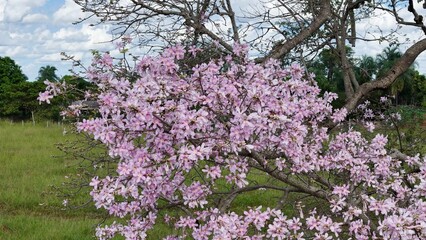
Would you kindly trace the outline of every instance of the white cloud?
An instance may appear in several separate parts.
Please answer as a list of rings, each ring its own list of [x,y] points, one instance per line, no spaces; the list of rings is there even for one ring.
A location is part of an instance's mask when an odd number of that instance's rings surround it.
[[[112,37],[110,33],[111,27],[103,24],[95,27],[88,26],[95,19],[76,25],[71,24],[81,18],[86,17],[88,13],[83,13],[78,5],[71,0],[50,0],[42,9],[34,7],[42,6],[47,0],[0,0],[0,56],[8,54],[14,56],[30,79],[34,79],[40,67],[50,64],[58,68],[58,75],[68,74],[67,69],[71,68],[71,63],[60,60],[60,52],[65,52],[81,60],[86,65],[90,64],[91,55],[90,50],[95,49],[102,51],[111,51],[115,47],[109,42]],[[271,8],[276,0],[269,1],[263,6],[259,0],[240,0],[234,2],[234,10],[238,16],[238,20],[241,24],[241,32],[247,41],[256,38],[256,33],[260,28],[254,26],[244,31],[252,19],[243,18],[244,13],[253,9]],[[371,32],[378,33],[374,26],[380,26],[382,30],[388,30],[396,27],[395,19],[381,16],[365,22],[357,28],[358,34],[363,34],[362,29],[370,28]],[[363,43],[359,40],[355,49],[357,57],[363,54],[374,55],[380,53],[387,44],[375,44],[371,42]],[[404,27],[398,31],[407,36],[401,35],[400,39],[410,38],[418,40],[423,35],[413,35],[419,32],[418,28]],[[219,18],[216,22],[218,26],[207,24],[209,28],[215,31],[221,30],[226,32],[230,27],[228,23]],[[420,56],[419,61],[419,67],[425,66],[422,72],[426,73],[426,63],[426,57]],[[138,54],[145,54],[145,48],[141,47],[133,49]],[[412,20],[411,15],[407,15],[407,20]],[[119,4],[125,4],[126,0],[122,0]],[[273,39],[271,32],[267,37]],[[402,45],[402,50],[409,45]],[[271,14],[279,14],[272,11]]]
[[[5,49],[5,55],[11,57],[11,58],[18,57],[28,52],[28,49],[27,49],[22,46],[10,46]]]
[[[3,16],[3,20],[5,21],[12,22],[17,22],[21,20],[26,15],[30,12],[32,8],[41,6],[47,1],[45,0],[6,0],[6,2],[4,6]]]
[[[14,45],[14,43],[11,37],[9,32],[7,31],[0,31],[0,46],[5,46]]]
[[[16,63],[22,67],[23,73],[27,76],[29,81],[31,81],[36,80],[35,76],[37,76],[38,70],[39,70],[37,65],[35,63],[31,62],[32,63],[27,63],[23,64],[23,62],[18,60],[16,60]],[[28,75],[28,73],[34,73],[34,75]]]
[[[41,14],[35,13],[37,14],[29,14],[23,17],[22,22],[25,23],[41,23],[49,20],[48,16],[44,15],[45,14]]]
[[[86,24],[82,26],[81,31],[85,34],[89,35],[90,37],[90,41],[93,45],[97,45],[111,41],[112,37],[112,36],[109,32],[109,26],[105,25],[102,27],[92,27]]]
[[[65,0],[65,2],[63,6],[56,11],[53,15],[53,19],[55,23],[59,23],[68,24],[73,23],[77,21],[82,18],[89,16],[89,14],[87,13],[82,12],[81,8],[72,0]]]
[[[83,32],[79,29],[74,27],[70,27],[68,28],[62,28],[58,31],[53,34],[53,39],[56,40],[62,40],[70,42],[85,42],[89,40],[89,38],[88,34]]]
[[[61,61],[61,55],[59,53],[55,53],[53,54],[46,54],[42,56],[37,60],[40,62],[56,62]]]
[[[375,16],[362,20],[357,26],[357,35],[358,37],[372,40],[384,36],[393,32],[392,36],[387,36],[401,44],[400,51],[405,51],[410,46],[416,42],[424,38],[424,34],[420,28],[411,26],[397,25],[394,17],[385,12],[377,11]],[[381,41],[371,42],[358,40],[354,49],[356,56],[366,55],[370,56],[374,56],[381,53],[383,49],[389,46],[390,41]],[[412,14],[403,9],[398,13],[407,21],[412,21]]]
[[[5,16],[5,12],[6,2],[2,1],[0,1],[0,22],[4,20]]]
[[[106,50],[112,48],[112,44],[109,43],[111,36],[108,32],[108,28],[96,27],[91,27],[87,24],[83,24],[72,27],[62,28],[52,34],[46,33],[46,39],[40,43],[39,50],[49,53],[61,52],[65,52],[72,55],[75,53],[84,51],[89,52],[93,49]]]
[[[31,32],[10,32],[10,35],[16,45],[19,45],[28,46],[28,43],[32,41],[34,37],[34,34]]]
[[[52,38],[52,32],[51,34],[50,30],[43,28],[38,28],[34,30],[33,34],[35,37],[35,41],[38,42],[43,42],[47,41],[47,40]]]

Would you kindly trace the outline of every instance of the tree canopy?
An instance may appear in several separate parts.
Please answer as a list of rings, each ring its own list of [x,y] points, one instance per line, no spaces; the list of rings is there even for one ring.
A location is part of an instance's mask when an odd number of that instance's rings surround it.
[[[67,98],[57,99],[50,105],[41,105],[37,99],[39,92],[43,91],[45,87],[43,81],[47,80],[55,82],[68,82],[74,85],[82,91],[86,89],[89,83],[80,78],[65,76],[61,80],[56,74],[56,67],[48,65],[40,68],[39,73],[38,81],[32,81],[31,83],[23,73],[20,66],[16,64],[14,60],[9,57],[0,57],[0,117],[6,117],[14,119],[19,119],[26,120],[32,118],[58,120],[60,119],[59,113],[61,109],[75,99],[70,96]]]
[[[7,56],[5,57],[0,57],[0,116],[5,116],[12,115],[20,113],[20,103],[22,96],[17,89],[21,86],[26,84],[27,77],[23,73],[20,66],[16,64],[14,60]]]
[[[20,66],[16,64],[14,60],[9,57],[5,56],[7,57],[0,57],[0,84],[14,84],[26,81],[28,78],[23,73]]]
[[[48,65],[46,66],[41,67],[38,73],[37,81],[42,81],[42,82],[46,80],[51,81],[59,81],[59,77],[56,74],[57,68],[53,66]]]
[[[183,75],[179,62],[193,54],[180,45],[166,49],[160,56],[140,58],[133,67],[121,64],[124,60],[115,61],[108,53],[95,55],[88,74],[90,81],[98,87],[89,97],[99,102],[98,115],[78,122],[77,129],[89,134],[106,146],[110,157],[117,160],[116,173],[93,177],[89,185],[95,206],[106,209],[116,221],[98,227],[96,233],[98,239],[110,239],[120,234],[127,239],[145,239],[159,221],[167,222],[175,231],[164,239],[192,238],[197,239],[369,239],[374,237],[422,239],[426,237],[426,215],[423,208],[425,192],[420,190],[426,180],[422,170],[426,165],[426,159],[419,156],[408,156],[397,150],[390,151],[386,148],[388,140],[382,133],[368,138],[345,122],[348,112],[345,108],[334,110],[330,103],[338,96],[332,93],[323,94],[309,74],[298,63],[282,69],[277,60],[271,59],[261,65],[245,57],[249,47],[245,45],[235,44],[232,54],[199,64]],[[401,117],[396,113],[385,117],[382,112],[374,112],[367,101],[358,108],[364,119],[358,123],[366,132],[375,130],[374,120],[381,118],[393,124]],[[238,197],[248,197],[258,191],[277,192],[275,202],[270,199],[261,206],[242,205],[236,210],[234,204]],[[48,82],[48,88],[38,97],[42,101],[48,101],[65,90],[62,85]],[[342,125],[335,133],[327,127],[329,122]],[[80,105],[69,106],[76,116],[81,117]],[[389,104],[388,98],[380,98],[383,105]],[[317,205],[308,205],[307,199],[312,199]]]

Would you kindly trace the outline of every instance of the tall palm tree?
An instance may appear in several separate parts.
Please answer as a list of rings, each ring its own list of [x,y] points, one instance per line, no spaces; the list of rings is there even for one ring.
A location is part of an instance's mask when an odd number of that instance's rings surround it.
[[[398,46],[390,46],[385,48],[381,54],[377,55],[376,60],[377,65],[380,67],[376,76],[380,77],[388,71],[402,55],[401,51],[398,48]],[[399,93],[403,90],[407,82],[412,80],[415,69],[415,63],[410,68],[397,78],[394,83],[390,86],[389,90],[391,95],[395,96],[396,105],[398,103],[398,97]]]
[[[57,68],[53,66],[48,65],[46,66],[41,67],[38,73],[39,74],[37,80],[39,81],[43,81],[47,80],[52,81],[59,81],[59,77],[56,74]]]
[[[373,57],[364,55],[359,59],[358,60],[355,69],[356,76],[359,83],[360,84],[370,81],[374,80],[378,70],[378,65]]]

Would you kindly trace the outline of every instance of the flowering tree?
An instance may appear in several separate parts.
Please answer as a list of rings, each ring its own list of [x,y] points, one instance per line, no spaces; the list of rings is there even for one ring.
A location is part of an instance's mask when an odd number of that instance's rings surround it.
[[[246,57],[247,45],[234,44],[232,55],[201,64],[183,73],[177,62],[187,55],[196,55],[199,49],[191,48],[190,52],[178,45],[167,49],[158,57],[145,57],[137,61],[134,68],[125,70],[107,54],[97,56],[88,72],[89,80],[98,86],[99,93],[91,95],[99,102],[99,116],[77,122],[77,128],[90,134],[107,146],[110,156],[120,159],[114,176],[94,177],[89,185],[93,187],[91,195],[97,208],[104,208],[117,219],[113,224],[100,226],[95,233],[99,239],[108,239],[120,234],[127,239],[145,239],[148,235],[147,231],[163,220],[172,225],[176,232],[165,239],[422,239],[426,238],[426,162],[418,156],[409,157],[399,153],[389,153],[386,149],[387,138],[379,134],[369,140],[353,129],[330,134],[329,122],[339,124],[346,119],[347,109],[334,110],[330,104],[337,96],[331,92],[321,96],[313,76],[308,74],[297,63],[282,69],[277,61],[271,59],[264,64],[257,64]],[[239,206],[244,209],[237,211],[231,206],[238,196],[245,196],[253,191],[278,192],[284,197],[260,206]],[[291,212],[282,207],[288,195],[318,200],[318,207],[307,207],[301,200]],[[46,92],[40,95],[40,100],[49,100],[52,95],[59,92],[51,83]],[[163,216],[162,209],[180,209]],[[370,121],[367,128],[373,129]]]

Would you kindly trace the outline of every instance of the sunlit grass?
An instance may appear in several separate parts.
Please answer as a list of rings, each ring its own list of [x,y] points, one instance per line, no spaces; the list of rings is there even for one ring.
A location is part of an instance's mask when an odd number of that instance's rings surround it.
[[[0,239],[4,240],[13,239],[55,240],[56,239],[61,240],[70,239],[77,240],[94,239],[94,232],[93,230],[95,221],[90,218],[85,218],[81,216],[77,218],[69,218],[50,216],[48,214],[38,215],[27,215],[30,214],[37,214],[36,210],[35,212],[15,215],[8,213],[4,214],[3,211],[0,215]]]
[[[58,198],[52,191],[52,185],[60,185],[63,181],[66,174],[73,169],[66,168],[66,159],[55,157],[62,154],[54,145],[59,142],[64,141],[63,130],[64,126],[60,126],[56,124],[34,126],[29,123],[20,123],[0,122],[0,239],[93,239],[95,225],[100,222],[100,215],[91,208],[73,211],[67,210],[62,206],[62,199]]]

